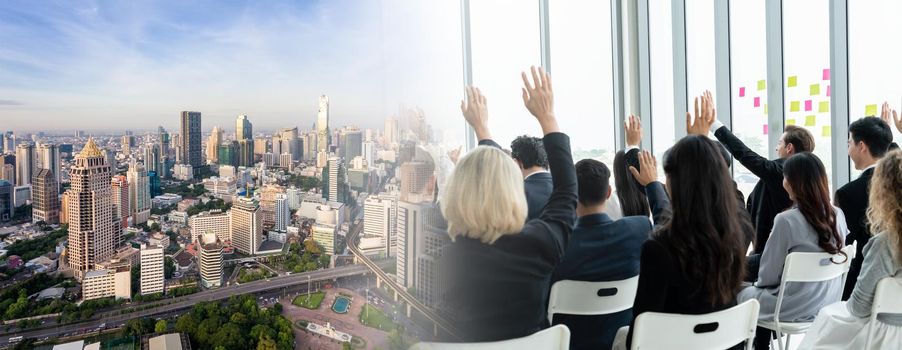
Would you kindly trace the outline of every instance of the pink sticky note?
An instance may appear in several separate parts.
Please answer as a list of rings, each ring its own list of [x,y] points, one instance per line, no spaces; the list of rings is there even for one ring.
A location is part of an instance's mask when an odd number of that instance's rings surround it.
[[[811,111],[812,109],[812,101],[810,100],[806,100],[805,103],[805,111]]]
[[[753,103],[754,103],[754,107],[760,107],[760,97],[755,97]]]
[[[739,90],[739,97],[744,97],[745,95],[745,87],[740,87]]]
[[[766,135],[768,134],[768,126],[769,125],[765,124],[763,126],[763,134]]]
[[[830,80],[830,69],[828,68],[823,70],[823,80]]]
[[[827,85],[826,96],[829,97],[831,96],[831,86],[829,85]]]

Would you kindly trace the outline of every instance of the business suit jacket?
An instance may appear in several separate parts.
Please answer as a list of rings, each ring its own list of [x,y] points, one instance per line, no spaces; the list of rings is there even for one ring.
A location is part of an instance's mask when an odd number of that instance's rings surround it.
[[[502,340],[526,336],[547,327],[547,298],[552,272],[561,261],[575,221],[575,211],[577,200],[577,181],[570,148],[569,138],[564,133],[550,133],[543,138],[548,155],[554,186],[550,199],[538,219],[528,221],[520,232],[503,236],[491,244],[460,236],[444,249],[440,266],[447,268],[447,276],[438,311],[458,332],[457,340],[469,342]]]
[[[835,203],[845,214],[846,224],[850,232],[845,241],[847,245],[854,241],[858,242],[856,255],[851,263],[843,293],[842,299],[847,300],[851,294],[859,275],[864,257],[863,250],[871,236],[866,217],[866,211],[869,205],[869,187],[874,171],[874,167],[866,170],[856,179],[843,186],[836,191],[834,198]]]
[[[648,238],[653,228],[652,223],[647,216],[632,216],[613,221],[606,213],[587,215],[579,218],[568,245],[563,260],[556,270],[552,278],[553,282],[564,280],[591,281],[595,282],[622,280],[639,275],[641,246]],[[553,324],[565,324],[571,331],[571,349],[610,349],[615,335],[619,328],[629,324],[633,312],[629,309],[614,314],[597,316],[573,315],[559,314],[554,316]],[[669,205],[666,196],[658,197],[664,192],[662,183],[654,182],[648,186],[654,188],[652,210],[659,216]]]
[[[768,160],[751,150],[726,127],[720,127],[715,132],[715,137],[720,141],[736,160],[758,177],[759,179],[748,199],[747,208],[756,232],[756,239],[754,250],[757,254],[762,253],[777,214],[790,207],[792,203],[782,184],[784,159]]]
[[[548,202],[553,188],[552,177],[550,172],[538,172],[527,176],[524,180],[524,187],[528,208],[528,215],[527,220],[531,220],[537,218],[541,215],[542,210]]]

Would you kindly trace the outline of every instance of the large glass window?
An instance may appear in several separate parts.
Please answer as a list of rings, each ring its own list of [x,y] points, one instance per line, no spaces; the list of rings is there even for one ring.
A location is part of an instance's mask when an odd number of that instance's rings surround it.
[[[730,42],[732,130],[750,149],[765,157],[768,157],[767,92],[766,21],[765,0],[735,0],[730,2]],[[757,182],[758,178],[739,163],[734,161],[734,178],[740,190],[748,197]]]
[[[783,2],[784,70],[785,124],[802,126],[813,134],[816,146],[814,152],[822,161],[827,169],[832,181],[832,158],[832,145],[831,140],[832,130],[830,108],[830,65],[829,2],[821,0],[795,0]]]
[[[652,138],[653,152],[658,158],[659,168],[663,162],[663,153],[675,143],[675,113],[683,114],[687,111],[675,111],[674,104],[673,47],[671,1],[651,1],[649,5],[649,32],[652,120]]]
[[[505,148],[509,148],[510,142],[516,137],[523,134],[541,136],[541,129],[523,105],[521,90],[522,86],[521,71],[528,71],[530,66],[539,66],[541,62],[540,45],[539,6],[536,1],[506,0],[481,0],[470,2],[470,17],[473,82],[486,95],[489,114],[489,126],[495,140]]]
[[[710,90],[716,99],[715,43],[714,12],[714,0],[686,0],[685,5],[686,49],[687,83],[688,106],[690,110],[694,108],[694,99],[706,90]]]
[[[611,24],[611,8],[608,3],[594,0],[554,0],[549,3],[551,66],[555,90],[555,108],[562,130],[570,135],[574,159],[593,158],[612,165],[615,152],[615,131],[617,127],[613,113],[613,86]]]

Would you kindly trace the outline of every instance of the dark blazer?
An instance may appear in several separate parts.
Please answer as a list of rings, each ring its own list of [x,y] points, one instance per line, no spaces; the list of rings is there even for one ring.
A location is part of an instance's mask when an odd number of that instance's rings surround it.
[[[762,253],[777,214],[790,207],[792,203],[782,184],[783,178],[783,159],[769,160],[751,150],[726,127],[721,127],[715,131],[715,136],[740,163],[759,178],[759,179],[748,199],[747,208],[756,232],[754,251],[758,254]]]
[[[577,200],[577,184],[568,135],[561,133],[550,133],[543,138],[550,165],[554,187],[548,203],[539,218],[527,222],[521,232],[503,236],[491,244],[460,236],[444,248],[441,264],[449,269],[438,311],[458,332],[456,339],[467,342],[493,341],[526,336],[547,327],[547,298],[552,272],[561,261],[575,221],[575,211]]]
[[[528,207],[528,215],[527,219],[530,220],[537,218],[541,215],[542,210],[547,203],[551,195],[553,187],[551,174],[547,172],[539,172],[530,175],[524,179],[524,186]]]
[[[846,245],[851,245],[854,240],[858,242],[856,255],[851,264],[843,293],[842,300],[847,300],[851,294],[860,272],[863,260],[863,250],[871,235],[866,216],[866,211],[869,205],[869,186],[874,172],[874,168],[866,170],[856,179],[843,186],[836,191],[834,199],[836,206],[840,208],[845,215],[847,226],[850,232],[845,239]]]
[[[562,262],[555,271],[552,281],[568,280],[589,281],[614,281],[630,278],[638,275],[641,246],[648,238],[653,226],[648,216],[632,216],[613,221],[604,213],[583,216],[578,219]],[[571,331],[570,349],[610,349],[616,332],[620,327],[628,325],[632,317],[632,310],[625,310],[614,314],[594,316],[558,314],[554,316],[553,324],[565,324]],[[662,201],[656,196],[652,208],[658,215],[669,206],[665,195]],[[648,185],[655,188],[656,194],[664,193],[662,183],[656,182]]]

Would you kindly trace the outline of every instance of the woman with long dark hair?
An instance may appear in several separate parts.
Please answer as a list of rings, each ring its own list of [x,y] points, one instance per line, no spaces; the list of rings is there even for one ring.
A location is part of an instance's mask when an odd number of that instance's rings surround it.
[[[783,168],[784,178],[783,185],[795,205],[776,216],[772,231],[761,256],[758,279],[755,285],[744,288],[738,297],[740,302],[756,298],[760,304],[759,319],[769,321],[774,320],[774,313],[786,255],[795,252],[822,252],[843,255],[832,259],[833,263],[842,263],[848,258],[841,250],[844,244],[844,238],[848,233],[843,212],[831,204],[826,170],[820,159],[812,153],[804,152],[795,155],[786,160]],[[786,286],[780,317],[781,321],[790,322],[812,321],[820,309],[839,300],[843,289],[841,277],[830,281],[807,283],[794,283]],[[755,342],[756,349],[768,349],[772,332],[759,327]]]
[[[627,161],[626,153],[621,150],[616,153],[613,163],[613,173],[615,182],[616,194],[624,217],[633,216],[650,216],[650,211],[646,195],[643,188],[640,188],[638,184],[628,169],[630,165]]]

